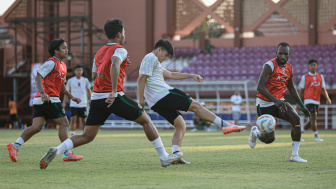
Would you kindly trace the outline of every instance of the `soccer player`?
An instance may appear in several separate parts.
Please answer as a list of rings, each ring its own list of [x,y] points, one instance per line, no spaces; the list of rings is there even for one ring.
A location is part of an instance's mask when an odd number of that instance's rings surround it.
[[[67,82],[66,88],[75,96],[79,97],[82,101],[78,104],[70,99],[71,118],[70,131],[71,136],[75,135],[76,128],[77,122],[77,118],[79,118],[79,123],[84,127],[82,128],[84,131],[85,120],[87,115],[86,113],[88,97],[90,100],[91,96],[91,91],[90,87],[91,87],[88,79],[84,77],[82,77],[83,73],[83,69],[81,65],[76,65],[74,68],[75,77],[70,78]],[[63,105],[64,109],[66,104],[68,100],[67,96],[64,96]]]
[[[161,39],[156,43],[153,51],[145,56],[141,63],[139,73],[138,82],[137,80],[139,104],[143,107],[145,106],[144,98],[146,100],[150,108],[162,116],[176,128],[172,140],[172,153],[179,153],[182,140],[186,130],[186,125],[179,111],[191,111],[196,113],[202,120],[211,122],[222,128],[223,133],[226,134],[233,132],[239,132],[247,128],[243,126],[237,126],[231,125],[217,116],[199,103],[191,98],[189,95],[178,89],[169,86],[164,80],[164,78],[179,80],[188,78],[192,78],[196,81],[203,82],[203,78],[199,75],[174,72],[171,72],[161,67],[161,63],[174,53],[173,47],[170,41]],[[182,158],[178,163],[185,164],[191,164]]]
[[[59,125],[59,138],[63,143],[68,137],[68,126],[69,124],[60,100],[60,95],[61,91],[77,104],[81,102],[80,98],[75,97],[69,92],[63,82],[66,80],[67,68],[65,64],[62,60],[67,57],[68,53],[67,45],[64,39],[53,39],[49,45],[48,49],[49,53],[52,57],[47,60],[37,71],[37,75],[35,80],[38,91],[39,91],[35,97],[33,102],[34,106],[33,121],[32,126],[28,127],[23,131],[18,139],[13,143],[9,143],[7,146],[10,158],[13,162],[17,162],[17,154],[19,147],[29,140],[32,136],[41,131],[46,122],[46,120],[51,119]],[[78,156],[68,150],[65,150],[63,156],[63,161],[76,161],[81,160],[84,156]]]
[[[318,136],[317,125],[317,116],[319,108],[320,102],[321,93],[323,94],[326,99],[326,104],[328,105],[332,104],[327,91],[325,87],[325,83],[323,75],[317,73],[318,63],[319,62],[315,59],[310,59],[308,62],[309,72],[302,76],[301,81],[299,84],[298,88],[300,89],[299,96],[300,94],[301,99],[304,99],[304,104],[306,107],[310,112],[310,121],[304,125],[304,130],[309,130],[307,129],[312,128],[315,137],[315,141],[318,142],[322,142],[323,140]],[[303,139],[300,140],[303,141]]]
[[[48,151],[42,158],[40,162],[40,168],[44,170],[54,158],[56,156],[64,151],[86,144],[93,141],[99,130],[111,113],[128,120],[138,123],[143,126],[146,136],[156,150],[161,160],[161,165],[165,168],[182,157],[183,153],[173,154],[168,154],[165,150],[160,137],[155,127],[148,116],[140,105],[125,95],[124,94],[123,84],[128,62],[127,53],[126,49],[122,46],[125,40],[125,32],[122,20],[118,19],[110,19],[112,20],[107,20],[104,26],[104,30],[109,42],[97,52],[93,63],[92,74],[95,78],[90,108],[84,131],[82,135],[75,135],[65,141],[57,147],[51,147]]]
[[[292,96],[300,106],[302,110],[308,118],[309,112],[300,99],[296,89],[294,86],[292,66],[287,62],[290,55],[290,47],[288,43],[282,42],[277,46],[276,57],[270,60],[264,64],[263,69],[258,82],[257,90],[258,90],[256,102],[258,115],[269,114],[275,117],[288,121],[292,126],[291,132],[292,144],[292,156],[290,157],[290,161],[297,162],[307,162],[307,160],[300,158],[298,154],[301,136],[300,121],[300,117],[291,105],[285,101],[284,94],[287,88]],[[250,148],[254,148],[256,146],[257,138],[264,143],[269,144],[275,140],[275,135],[274,130],[273,132],[266,134],[261,133],[256,126],[252,126],[249,141]]]

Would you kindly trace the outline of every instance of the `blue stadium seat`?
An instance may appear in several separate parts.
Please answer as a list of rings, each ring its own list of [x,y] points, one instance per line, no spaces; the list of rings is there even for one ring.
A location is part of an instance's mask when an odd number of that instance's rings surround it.
[[[156,113],[148,113],[149,117],[150,115],[151,120],[157,120],[158,114]]]
[[[222,114],[220,115],[221,119],[226,120],[228,120],[228,114]]]
[[[118,116],[114,116],[117,118],[114,120],[125,120],[125,119]]]
[[[194,114],[192,113],[187,113],[185,119],[186,120],[192,120],[194,116]]]
[[[157,120],[165,120],[165,118],[160,115],[159,114]]]
[[[114,117],[117,117],[113,114],[111,114],[108,118],[107,120],[115,120],[116,118]]]

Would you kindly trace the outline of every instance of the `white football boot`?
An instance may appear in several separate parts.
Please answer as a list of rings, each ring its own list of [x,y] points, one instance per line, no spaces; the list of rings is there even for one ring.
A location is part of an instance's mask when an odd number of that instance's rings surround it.
[[[257,141],[257,134],[253,132],[257,131],[258,131],[258,130],[257,126],[253,126],[251,129],[251,130],[250,134],[249,139],[248,141],[251,148],[255,148]]]
[[[318,137],[316,137],[315,140],[315,142],[323,142],[324,140]]]
[[[297,155],[295,156],[291,156],[290,159],[291,162],[306,162],[308,161],[301,158]]]
[[[161,160],[161,163],[162,167],[166,167],[181,159],[183,154],[184,153],[180,152],[174,154],[172,153],[168,155],[168,159],[166,160]]]

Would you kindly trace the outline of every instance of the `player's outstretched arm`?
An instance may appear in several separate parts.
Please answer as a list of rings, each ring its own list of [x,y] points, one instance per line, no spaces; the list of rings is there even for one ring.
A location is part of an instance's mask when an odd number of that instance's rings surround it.
[[[77,97],[75,97],[69,92],[64,84],[63,85],[62,90],[65,95],[69,97],[69,99],[70,99],[77,103],[78,105],[81,101],[81,99]]]
[[[35,78],[35,80],[36,86],[38,90],[41,94],[42,101],[45,102],[49,102],[50,100],[50,99],[49,95],[45,93],[42,82],[42,75],[38,73],[37,74]]]
[[[121,63],[122,63],[120,58],[116,56],[113,56],[111,59],[112,64],[111,62],[110,74],[112,89],[112,91],[108,97],[105,102],[108,103],[108,107],[110,107],[113,103],[115,99],[115,95],[117,91],[118,80],[120,71],[120,67]]]
[[[270,66],[266,64],[265,64],[263,68],[262,72],[259,78],[257,89],[262,95],[271,101],[274,102],[276,107],[278,107],[281,112],[286,112],[287,110],[287,106],[285,102],[276,98],[270,93],[266,87],[266,83],[267,83],[272,72],[272,70]]]
[[[179,80],[188,78],[192,78],[196,81],[201,82],[203,82],[203,78],[199,75],[195,74],[190,74],[175,72],[171,72],[167,70],[166,69],[163,73],[164,78],[172,79],[175,80]]]
[[[145,106],[144,97],[144,93],[145,83],[148,77],[148,75],[140,74],[137,81],[137,90],[138,94],[139,104],[143,107]]]
[[[322,95],[326,98],[326,103],[327,105],[331,105],[331,103],[332,103],[330,98],[329,97],[328,93],[325,87],[324,88],[323,87],[321,91]]]
[[[288,82],[287,88],[291,95],[295,100],[301,108],[301,109],[304,113],[306,117],[310,117],[310,113],[307,108],[306,108],[301,100],[301,99],[294,85],[293,76],[293,74],[292,74]]]
[[[88,99],[91,100],[91,98],[92,92],[90,88],[88,88],[87,91]]]
[[[298,95],[299,93],[299,96],[302,102],[303,102],[304,98],[304,90],[306,89],[302,88],[304,89],[300,89]],[[300,108],[299,104],[297,104],[296,110],[298,111]]]
[[[267,65],[264,65],[261,75],[260,75],[257,87],[257,90],[265,97],[271,101],[275,103],[279,100],[277,99],[270,93],[266,87],[266,83],[267,83],[272,72],[272,70],[270,66],[266,64]]]

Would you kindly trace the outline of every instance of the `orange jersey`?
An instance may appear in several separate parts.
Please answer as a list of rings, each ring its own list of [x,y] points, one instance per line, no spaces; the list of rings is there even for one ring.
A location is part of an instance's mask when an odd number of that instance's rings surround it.
[[[52,72],[51,72],[46,76],[42,80],[42,82],[45,93],[49,95],[50,96],[56,96],[60,98],[60,94],[65,80],[66,78],[67,71],[67,67],[64,62],[62,62],[57,59],[53,57],[52,57],[47,60],[51,60],[55,62],[55,66]],[[35,97],[41,97],[41,93],[39,91]]]
[[[318,73],[317,72],[315,76],[309,75],[307,72],[305,75],[305,84],[304,95],[304,99],[311,99],[319,101],[321,96],[321,92],[322,78],[320,74]]]
[[[112,65],[111,59],[113,55],[115,50],[118,48],[124,48],[124,47],[118,44],[115,44],[111,45],[106,45],[100,49],[98,51],[96,54],[95,59],[97,70],[97,76],[94,82],[93,91],[98,93],[107,92],[112,92],[112,86],[110,73],[111,63]],[[128,58],[126,58],[122,63],[120,66],[120,74],[119,72],[117,91],[124,91],[123,87],[124,79],[126,73],[127,63]]]
[[[8,104],[10,108],[10,115],[14,115],[18,113],[17,112],[16,102],[15,102],[11,100],[11,102],[10,100]]]
[[[286,66],[283,67],[279,65],[275,57],[274,59],[268,60],[273,62],[274,68],[274,69],[269,78],[265,86],[267,90],[271,93],[271,95],[278,99],[282,99],[286,90],[288,83],[292,73],[292,67],[287,61]],[[265,97],[258,91],[257,96],[259,98],[266,101],[271,101]]]

